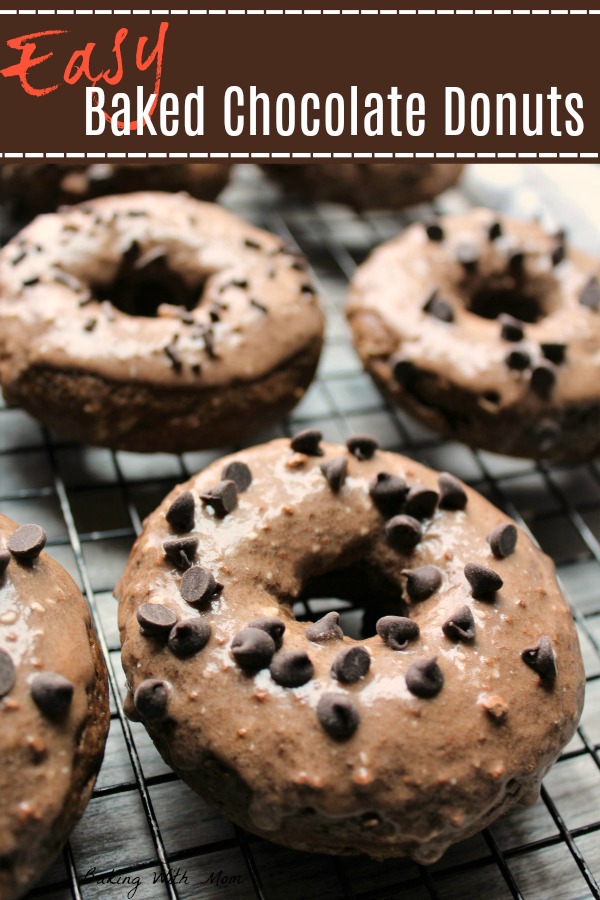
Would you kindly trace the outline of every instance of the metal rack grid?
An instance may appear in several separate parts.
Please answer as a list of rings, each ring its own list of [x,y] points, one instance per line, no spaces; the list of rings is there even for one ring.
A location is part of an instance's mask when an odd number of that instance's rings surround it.
[[[373,246],[405,227],[410,215],[373,214],[360,216],[344,208],[283,200],[254,167],[240,167],[222,201],[247,218],[296,242],[311,262],[320,285],[328,317],[328,337],[317,380],[293,414],[275,433],[286,434],[312,423],[330,440],[341,440],[356,430],[373,433],[384,446],[461,476],[528,529],[555,561],[573,607],[587,671],[587,703],[578,732],[546,779],[540,804],[515,810],[480,835],[451,849],[437,864],[426,868],[402,859],[378,863],[364,858],[340,859],[289,851],[242,832],[209,808],[166,768],[141,725],[125,719],[115,603],[110,593],[143,520],[172,486],[211,461],[218,453],[145,456],[77,446],[49,432],[21,410],[0,406],[0,509],[19,522],[38,521],[49,533],[48,550],[78,581],[90,605],[110,671],[111,725],[105,760],[92,800],[63,854],[30,896],[58,900],[69,898],[210,898],[222,896],[271,900],[366,898],[523,898],[600,899],[600,466],[535,464],[471,450],[460,444],[443,440],[382,401],[352,350],[341,312],[348,277]],[[466,189],[450,191],[438,201],[442,210],[459,210],[482,198],[506,207],[508,197],[536,213],[554,205],[588,245],[600,236],[582,210],[543,167],[523,167],[518,188],[497,195],[498,166],[489,185],[480,166],[479,178],[467,178]]]

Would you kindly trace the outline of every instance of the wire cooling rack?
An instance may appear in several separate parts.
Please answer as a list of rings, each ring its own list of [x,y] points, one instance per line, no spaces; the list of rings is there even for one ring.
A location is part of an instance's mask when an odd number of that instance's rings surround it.
[[[398,898],[523,898],[539,900],[600,897],[600,470],[598,465],[545,465],[478,452],[442,439],[383,403],[353,351],[341,312],[348,277],[373,246],[396,233],[423,209],[400,215],[381,214],[357,215],[345,208],[283,200],[254,167],[239,167],[222,201],[243,216],[296,242],[311,262],[320,285],[328,317],[328,337],[317,379],[289,420],[260,440],[314,423],[329,440],[344,440],[350,432],[374,433],[382,445],[462,477],[525,526],[554,559],[574,610],[587,672],[587,703],[578,732],[545,780],[541,801],[533,808],[515,810],[480,835],[451,849],[437,864],[426,868],[401,859],[378,863],[365,858],[338,859],[286,850],[242,832],[210,809],[166,768],[141,725],[125,720],[115,601],[111,594],[142,521],[172,487],[219,455],[208,453],[145,456],[74,445],[47,431],[21,410],[0,407],[0,507],[19,523],[39,522],[49,534],[48,550],[77,580],[90,604],[111,675],[111,725],[105,760],[91,802],[63,854],[30,896],[58,900],[69,898],[228,898],[276,900]],[[437,202],[441,210],[458,211],[480,201],[518,213],[558,215],[580,244],[594,250],[600,239],[600,228],[592,221],[600,188],[600,170],[590,166],[522,167],[489,166],[471,168],[460,190],[450,191]]]

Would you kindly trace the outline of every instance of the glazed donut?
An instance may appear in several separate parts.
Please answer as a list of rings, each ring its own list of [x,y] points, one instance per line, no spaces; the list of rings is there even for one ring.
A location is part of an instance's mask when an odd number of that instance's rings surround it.
[[[313,377],[322,344],[323,319],[305,261],[286,248],[278,237],[246,224],[223,209],[180,194],[144,193],[102,198],[38,218],[0,251],[0,380],[8,403],[18,404],[65,436],[117,449],[174,452],[218,446],[237,441],[276,420],[298,402]]]
[[[357,271],[350,288],[347,311],[355,346],[368,372],[386,395],[433,429],[476,447],[516,456],[558,459],[588,459],[599,452],[600,442],[600,262],[570,247],[563,231],[549,235],[537,224],[514,220],[480,208],[463,215],[413,225],[395,239],[379,247]]]
[[[477,832],[518,802],[534,802],[540,781],[574,731],[582,708],[584,677],[575,628],[549,559],[501,512],[449,474],[440,475],[411,460],[378,449],[372,437],[356,436],[344,447],[321,443],[321,433],[309,429],[290,441],[278,440],[228,456],[174,490],[147,520],[117,588],[122,655],[129,691],[125,711],[144,722],[164,759],[193,788],[235,822],[264,837],[294,848],[337,854],[368,853],[376,857],[408,855],[424,864],[438,859],[449,845]],[[300,597],[358,597],[367,610],[366,639],[345,637],[336,610],[309,624],[295,620],[291,608]]]
[[[0,202],[10,203],[16,218],[29,218],[40,213],[53,212],[61,205],[77,203],[100,196],[149,190],[186,191],[198,199],[207,200],[215,199],[228,182],[230,166],[223,164],[183,164],[153,165],[141,163],[118,164],[106,163],[88,165],[65,163],[39,164],[0,164]]]
[[[343,203],[357,209],[379,208],[384,209],[397,209],[429,201],[456,183],[463,168],[462,164],[388,163],[364,163],[358,164],[332,163],[327,165],[317,164],[297,164],[293,165],[267,164],[262,167],[266,173],[283,187],[285,191],[314,201]]]
[[[85,601],[73,581],[61,567],[42,551],[47,537],[38,525],[19,526],[0,514],[0,897],[7,900],[23,895],[51,864],[88,803],[102,759],[109,725],[108,685],[105,666]]]

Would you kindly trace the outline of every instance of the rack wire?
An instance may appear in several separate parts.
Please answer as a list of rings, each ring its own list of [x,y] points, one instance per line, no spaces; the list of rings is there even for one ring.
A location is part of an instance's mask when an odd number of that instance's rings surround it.
[[[163,763],[141,724],[127,722],[123,709],[124,677],[120,663],[115,601],[110,594],[144,518],[171,488],[211,461],[218,453],[146,456],[78,446],[46,430],[24,412],[0,405],[0,509],[19,522],[38,522],[48,531],[48,550],[76,579],[89,603],[110,672],[111,726],[104,765],[88,808],[64,852],[30,896],[58,900],[70,898],[210,898],[223,896],[264,900],[427,898],[525,898],[529,900],[600,898],[600,465],[537,464],[472,450],[434,434],[384,402],[364,373],[351,346],[341,310],[348,277],[373,247],[402,228],[423,209],[404,214],[356,214],[344,208],[283,199],[254,167],[239,167],[222,201],[239,214],[295,242],[310,260],[322,290],[328,319],[328,336],[317,380],[286,422],[257,441],[315,424],[328,440],[343,440],[354,431],[371,432],[383,446],[459,475],[530,530],[543,549],[553,557],[573,609],[587,672],[586,707],[577,733],[543,783],[542,799],[535,807],[516,809],[483,833],[451,849],[437,864],[424,868],[404,859],[377,863],[365,857],[339,859],[291,851],[265,842],[231,825],[180,782]],[[491,197],[496,206],[525,204],[527,213],[557,208],[589,247],[600,234],[555,173],[534,166],[521,169],[518,190]],[[441,210],[457,211],[490,196],[482,166],[477,177],[467,179],[466,188],[451,191],[438,201]],[[297,615],[315,616],[326,608],[326,601],[310,601]],[[342,613],[351,628],[359,612],[348,605]]]

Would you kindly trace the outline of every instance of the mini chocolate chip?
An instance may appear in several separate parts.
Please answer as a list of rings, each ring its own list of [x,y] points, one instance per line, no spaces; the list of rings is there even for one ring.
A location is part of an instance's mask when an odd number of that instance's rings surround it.
[[[445,323],[450,323],[454,321],[454,312],[452,306],[449,301],[444,298],[439,296],[437,290],[434,290],[427,300],[423,307],[423,312]]]
[[[346,684],[352,684],[358,681],[368,673],[371,663],[371,656],[365,648],[358,646],[353,646],[340,651],[333,661],[331,668],[331,674],[339,681]]]
[[[534,437],[537,445],[543,454],[555,447],[562,437],[562,429],[560,424],[552,420],[544,420],[534,429]]]
[[[200,499],[207,505],[213,508],[215,515],[219,518],[223,518],[237,507],[237,488],[234,480],[226,480],[219,482],[210,489],[200,495]]]
[[[408,569],[402,570],[402,575],[407,577],[406,589],[409,597],[413,602],[421,602],[427,599],[438,590],[442,583],[443,577],[442,571],[437,567],[433,565],[427,565],[414,569]]]
[[[490,226],[488,230],[488,238],[490,241],[494,241],[502,235],[503,231],[502,226],[500,221],[494,221]]]
[[[415,484],[410,489],[406,498],[406,513],[418,519],[430,518],[435,511],[439,498],[439,494],[435,491],[421,484]]]
[[[508,368],[518,371],[523,371],[531,365],[531,357],[527,350],[521,349],[514,349],[505,358],[505,362]]]
[[[134,705],[139,714],[147,721],[158,721],[166,718],[167,712],[169,690],[169,686],[166,682],[155,679],[145,679],[138,687],[134,695]]]
[[[348,466],[348,460],[344,457],[338,457],[334,459],[321,464],[320,469],[327,481],[332,491],[335,493],[339,492],[346,479]]]
[[[588,282],[581,291],[579,297],[579,304],[593,311],[598,312],[600,309],[600,286],[596,277],[592,276]]]
[[[372,436],[364,434],[350,436],[346,441],[346,446],[350,453],[360,461],[363,461],[371,459],[379,447],[378,441]]]
[[[547,397],[550,393],[556,382],[556,370],[553,364],[543,359],[533,370],[531,374],[531,386],[534,391],[542,397]]]
[[[211,634],[211,627],[209,623],[200,618],[193,618],[181,620],[174,625],[170,632],[168,639],[168,646],[172,653],[179,658],[187,658],[199,652],[209,641]]]
[[[173,343],[170,343],[163,348],[165,354],[170,362],[172,367],[175,372],[179,372],[182,370],[183,364],[181,359]]]
[[[40,710],[50,719],[58,719],[66,713],[71,704],[75,686],[66,678],[56,673],[50,672],[40,672],[31,677],[30,686],[32,698]]]
[[[446,620],[442,626],[443,633],[450,639],[458,641],[472,641],[475,637],[476,629],[474,617],[471,609],[468,605],[464,605],[459,608]]]
[[[377,509],[384,515],[388,517],[398,513],[403,508],[408,490],[407,485],[403,477],[384,472],[380,472],[371,481],[369,487],[369,493]]]
[[[96,327],[97,323],[97,318],[90,318],[85,322],[83,327],[85,331],[89,333],[93,332]]]
[[[12,690],[15,682],[15,670],[14,665],[10,656],[5,650],[0,649],[0,698],[2,698]]]
[[[500,559],[506,558],[512,554],[516,547],[518,535],[517,528],[511,523],[505,522],[495,527],[487,538],[494,556]]]
[[[476,599],[492,599],[496,592],[502,588],[503,584],[502,578],[494,571],[482,565],[473,563],[467,563],[464,568],[464,574],[471,587],[472,596]]]
[[[4,576],[11,559],[11,553],[7,550],[0,550],[0,580]]]
[[[162,604],[157,603],[145,602],[138,609],[136,615],[138,621],[140,625],[142,634],[154,637],[162,637],[166,638],[177,621],[177,617],[175,612]]]
[[[336,610],[328,613],[310,625],[305,630],[305,636],[310,641],[319,643],[342,639],[344,635],[339,623],[339,614]]]
[[[256,671],[268,667],[275,652],[275,641],[264,629],[252,627],[245,627],[233,639],[231,643],[231,651],[238,666],[242,669]]]
[[[175,531],[187,533],[194,527],[195,517],[195,502],[191,491],[187,490],[180,494],[171,504],[166,514],[166,519]]]
[[[431,242],[442,242],[445,236],[443,229],[437,221],[434,220],[424,224],[427,236]]]
[[[458,511],[464,509],[468,501],[467,495],[460,481],[449,473],[443,472],[439,475],[438,484],[440,491],[440,498],[438,504],[439,508]]]
[[[542,636],[534,647],[527,648],[522,652],[521,657],[526,664],[536,672],[544,679],[554,680],[557,675],[556,657],[550,636]]]
[[[29,560],[37,558],[45,546],[47,538],[45,531],[39,526],[34,524],[29,524],[18,528],[10,537],[7,543],[8,549],[15,558]]]
[[[400,353],[398,353],[390,357],[389,364],[395,379],[399,384],[406,385],[415,380],[417,370],[413,362]]]
[[[292,437],[290,444],[292,450],[296,452],[311,456],[323,456],[323,451],[320,446],[322,438],[322,433],[316,429],[309,428],[301,431]]]
[[[263,617],[249,622],[247,627],[260,629],[266,632],[270,635],[274,642],[276,651],[280,649],[283,643],[283,636],[286,629],[286,625],[281,619],[274,617]]]
[[[271,676],[276,683],[283,687],[292,688],[299,687],[305,684],[314,676],[314,666],[307,653],[301,651],[279,652],[273,659],[269,668]]]
[[[301,285],[301,292],[310,295],[316,295],[316,290],[313,285],[312,285],[308,283],[305,283]]]
[[[400,551],[405,552],[411,551],[419,542],[421,535],[421,526],[419,520],[407,515],[397,515],[388,521],[385,526],[385,531],[386,537],[391,546]]]
[[[515,251],[510,253],[508,263],[509,271],[515,276],[521,275],[523,271],[525,263],[525,253],[521,251]]]
[[[250,469],[246,463],[238,461],[231,461],[223,470],[221,474],[222,481],[233,481],[239,493],[245,492],[250,486],[252,482],[252,474]]]
[[[554,248],[551,254],[551,259],[553,266],[557,266],[564,260],[566,253],[566,246],[563,240]]]
[[[330,736],[337,740],[346,740],[352,737],[358,727],[360,719],[358,711],[352,700],[344,694],[335,692],[327,692],[322,695],[318,702],[316,710],[318,719],[321,725]]]
[[[198,538],[190,536],[166,541],[163,544],[165,555],[170,562],[178,568],[183,571],[189,568],[193,563],[196,553],[198,545]]]
[[[546,358],[556,365],[560,365],[565,362],[566,346],[564,343],[542,343],[540,346],[543,354]]]
[[[407,688],[411,693],[420,698],[431,698],[437,695],[443,687],[444,681],[443,673],[437,662],[437,656],[430,659],[417,661],[410,666],[407,671],[405,677]]]
[[[523,340],[524,334],[524,330],[523,323],[517,319],[507,314],[502,314],[497,318],[501,326],[501,339],[512,342],[517,342]]]
[[[376,630],[378,634],[382,639],[392,650],[399,651],[404,650],[410,641],[416,640],[420,634],[420,629],[417,622],[407,617],[395,616],[386,616],[379,619],[376,624]]]
[[[181,579],[180,588],[180,593],[184,600],[191,605],[195,605],[200,604],[208,600],[215,592],[217,588],[217,584],[211,571],[201,566],[193,566],[186,571]]]

